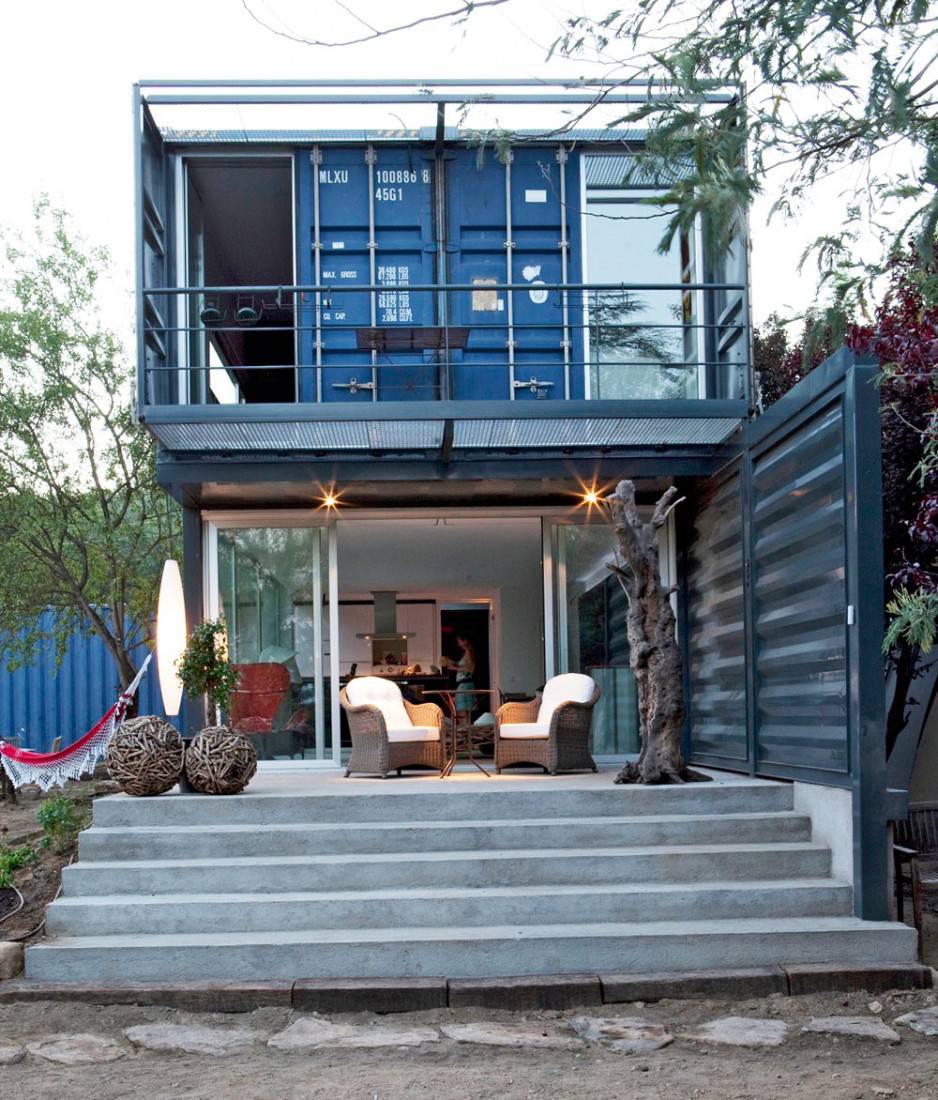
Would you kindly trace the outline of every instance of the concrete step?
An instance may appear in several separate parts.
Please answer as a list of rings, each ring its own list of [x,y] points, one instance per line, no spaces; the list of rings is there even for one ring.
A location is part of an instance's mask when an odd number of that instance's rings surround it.
[[[262,892],[325,890],[366,890],[400,887],[443,886],[483,887],[492,886],[564,885],[627,882],[681,882],[822,877],[830,874],[831,854],[827,847],[806,842],[661,846],[621,848],[545,849],[384,853],[361,855],[279,856],[206,859],[78,862],[63,871],[63,891],[67,896],[135,894]]]
[[[851,917],[774,918],[765,919],[559,925],[455,927],[425,926],[399,929],[294,931],[69,937],[50,940],[30,948],[26,960],[26,977],[39,981],[100,981],[104,980],[173,981],[193,978],[232,980],[417,976],[482,977],[545,973],[652,972],[666,960],[669,970],[734,968],[780,964],[829,963],[906,963],[915,956],[915,930],[901,924],[864,922]]]
[[[330,794],[252,794],[250,790],[225,799],[223,816],[218,797],[172,793],[153,798],[134,798],[122,794],[94,800],[94,821],[97,826],[121,827],[214,825],[222,816],[227,825],[305,824],[432,821],[443,822],[582,817],[779,812],[793,809],[792,785],[766,782],[699,783],[667,787],[613,786],[583,788],[555,786],[550,778],[537,776],[537,784],[521,779],[500,781],[489,790],[468,789],[456,780],[397,781],[393,780],[348,780],[354,787],[345,788],[344,781]],[[413,787],[422,781],[437,788],[425,793]]]
[[[811,821],[807,815],[786,811],[778,813],[575,818],[561,821],[549,818],[480,821],[475,823],[414,821],[389,823],[233,825],[227,823],[184,827],[93,827],[80,835],[80,858],[85,861],[224,858],[276,855],[358,854],[415,851],[471,851],[546,848],[579,848],[718,843],[749,843],[811,840]]]
[[[651,883],[575,886],[416,889],[265,894],[114,895],[59,898],[47,911],[47,931],[53,936],[80,935],[88,936],[181,933],[210,929],[219,932],[292,931],[298,929],[408,927],[430,922],[439,927],[541,923],[576,924],[587,914],[594,920],[621,922],[676,921],[691,913],[697,919],[713,919],[851,915],[853,894],[849,885],[826,879],[704,882],[680,885]]]

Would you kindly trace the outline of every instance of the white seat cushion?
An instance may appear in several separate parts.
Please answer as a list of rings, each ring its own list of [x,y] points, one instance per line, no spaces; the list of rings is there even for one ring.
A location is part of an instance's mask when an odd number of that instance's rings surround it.
[[[375,706],[382,712],[388,730],[409,730],[413,728],[408,714],[404,706],[400,689],[395,683],[381,677],[368,676],[353,678],[346,686],[346,695],[350,704],[354,706],[370,705]],[[405,739],[418,740],[421,738],[402,738]]]
[[[549,723],[545,725],[538,722],[532,723],[516,723],[502,724],[499,729],[499,737],[507,739],[547,739],[549,735]]]
[[[439,740],[440,732],[438,728],[425,726],[410,726],[405,728],[388,728],[387,733],[389,742],[431,742]]]
[[[569,701],[586,703],[591,699],[596,688],[595,681],[588,675],[577,673],[568,673],[553,677],[545,684],[536,723],[549,727],[552,715],[557,706]]]

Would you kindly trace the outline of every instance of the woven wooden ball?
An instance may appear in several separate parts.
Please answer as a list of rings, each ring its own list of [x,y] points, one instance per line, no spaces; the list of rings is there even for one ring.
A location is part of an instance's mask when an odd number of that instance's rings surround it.
[[[257,755],[254,745],[245,737],[222,725],[204,728],[188,745],[185,760],[186,774],[192,787],[200,793],[209,794],[234,794],[244,789],[257,771]]]
[[[142,716],[125,720],[110,741],[106,754],[106,765],[111,776],[127,794],[135,796],[154,796],[166,792],[177,783],[183,770],[184,748],[181,736],[171,724],[156,716]]]

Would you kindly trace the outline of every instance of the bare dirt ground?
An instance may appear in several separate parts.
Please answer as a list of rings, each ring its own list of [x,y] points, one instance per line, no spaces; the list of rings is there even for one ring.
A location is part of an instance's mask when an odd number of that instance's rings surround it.
[[[46,907],[55,898],[61,879],[61,869],[76,855],[77,843],[66,846],[60,850],[39,847],[38,842],[43,834],[37,819],[37,812],[42,803],[42,798],[37,789],[28,789],[16,803],[0,801],[0,844],[13,848],[28,845],[36,849],[36,860],[15,872],[14,882],[24,902],[20,908],[20,898],[12,890],[0,888],[0,939],[20,939],[30,942],[42,935],[42,923]],[[68,783],[60,790],[54,790],[51,794],[63,794],[72,799],[81,808],[86,820],[90,818],[92,799],[113,792],[118,788],[110,779],[99,778]]]
[[[794,998],[776,996],[749,1002],[675,1001],[644,1005],[608,1006],[595,1014],[638,1017],[666,1025],[677,1037],[673,1044],[652,1054],[623,1055],[593,1044],[580,1051],[497,1048],[457,1044],[448,1040],[407,1049],[361,1050],[328,1049],[292,1054],[258,1045],[251,1053],[222,1057],[139,1052],[127,1045],[127,1056],[108,1064],[67,1067],[29,1056],[18,1064],[0,1067],[0,1095],[100,1100],[139,1096],[193,1100],[409,1100],[414,1097],[463,1100],[643,1098],[647,1100],[858,1100],[894,1097],[904,1100],[933,1100],[938,1094],[938,1038],[928,1039],[900,1026],[901,1043],[799,1033],[811,1016],[872,1015],[871,1002],[887,1023],[906,1011],[937,1003],[936,991],[879,995],[831,994]],[[296,1017],[289,1010],[269,1009],[238,1015],[195,1014],[163,1009],[56,1004],[0,1005],[0,1041],[25,1042],[64,1033],[84,1032],[119,1039],[124,1028],[146,1022],[168,1022],[277,1031]],[[792,1026],[787,1041],[776,1049],[753,1049],[707,1046],[680,1037],[682,1031],[722,1015],[784,1019]],[[387,1017],[341,1017],[343,1022],[380,1023],[394,1028],[470,1020],[555,1024],[575,1013],[506,1013],[487,1010],[437,1011]]]

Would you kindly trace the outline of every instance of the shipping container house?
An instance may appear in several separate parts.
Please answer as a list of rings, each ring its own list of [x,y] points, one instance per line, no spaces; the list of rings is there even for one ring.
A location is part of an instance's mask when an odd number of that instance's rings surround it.
[[[663,169],[646,153],[641,132],[614,123],[648,89],[517,80],[362,82],[144,82],[134,88],[137,201],[139,418],[157,439],[159,479],[184,508],[186,594],[190,619],[224,612],[236,663],[283,668],[276,683],[258,683],[243,719],[265,757],[281,768],[336,767],[345,754],[338,691],[349,675],[371,669],[425,687],[457,653],[455,636],[469,636],[491,701],[532,692],[556,671],[588,671],[604,688],[594,733],[599,756],[617,757],[637,749],[637,726],[621,593],[606,569],[610,534],[592,496],[629,477],[647,506],[673,481],[687,498],[662,533],[664,573],[675,589],[688,703],[687,743],[692,759],[718,767],[845,788],[853,797],[857,911],[872,918],[885,913],[885,849],[877,839],[887,813],[882,737],[880,498],[874,369],[841,352],[761,417],[750,351],[747,229],[741,216],[732,240],[719,241],[702,220],[660,245],[668,208],[647,203],[694,170],[691,164]]]

